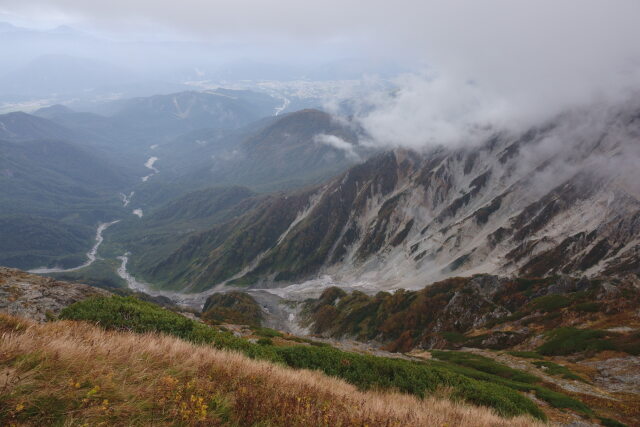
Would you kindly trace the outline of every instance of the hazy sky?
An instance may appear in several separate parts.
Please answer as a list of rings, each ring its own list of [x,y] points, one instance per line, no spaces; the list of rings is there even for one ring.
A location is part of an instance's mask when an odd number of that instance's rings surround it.
[[[385,104],[386,110],[375,115],[375,132],[380,139],[395,139],[399,120],[405,118],[403,138],[421,143],[426,132],[441,137],[459,138],[459,129],[489,122],[517,120],[547,115],[566,106],[603,97],[617,97],[638,87],[640,56],[640,0],[447,0],[439,1],[417,0],[339,0],[312,1],[294,0],[170,0],[120,0],[98,1],[76,0],[0,0],[0,19],[37,26],[68,24],[82,29],[131,37],[187,38],[215,42],[240,42],[277,52],[284,56],[336,51],[341,55],[355,55],[423,64],[424,68],[399,80],[400,92],[392,99],[377,93],[369,102]],[[421,120],[408,122],[408,116],[421,116]]]

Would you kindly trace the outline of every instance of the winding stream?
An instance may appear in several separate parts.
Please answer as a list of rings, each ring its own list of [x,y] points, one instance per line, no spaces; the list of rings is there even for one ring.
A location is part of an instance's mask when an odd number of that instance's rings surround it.
[[[50,273],[69,272],[78,270],[89,266],[97,260],[97,252],[104,239],[102,235],[105,230],[112,225],[120,221],[118,220],[106,223],[100,223],[97,228],[94,246],[86,253],[87,261],[79,266],[66,269],[57,267],[49,268],[43,267],[27,271],[30,273],[41,274]]]
[[[120,196],[123,203],[123,207],[127,207],[131,201],[131,200],[135,193],[136,192],[132,191],[128,194],[130,195],[123,194],[125,193],[120,193]]]
[[[135,279],[126,269],[130,253],[127,252],[121,256],[117,257],[117,259],[121,260],[121,264],[117,271],[118,276],[125,280],[129,288],[133,290],[143,292],[148,294],[152,294],[151,293],[147,285],[140,282]]]
[[[287,98],[283,96],[282,97],[283,103],[280,107],[276,107],[274,112],[274,116],[277,116],[281,114],[288,106],[290,104],[290,100]]]
[[[142,181],[145,182],[151,177],[156,174],[160,172],[159,171],[158,169],[154,167],[154,163],[158,160],[158,157],[152,156],[147,161],[144,165],[144,166],[152,171],[151,173],[141,178]]]
[[[127,252],[121,256],[117,257],[121,262],[121,264],[117,271],[118,276],[127,282],[127,286],[132,290],[142,292],[152,296],[161,296],[171,299],[175,304],[190,307],[199,310],[201,310],[208,296],[215,292],[214,289],[199,293],[187,294],[177,292],[154,290],[149,284],[136,280],[136,278],[127,271],[127,265],[131,254]]]
[[[201,310],[207,298],[213,293],[226,291],[223,286],[198,293],[187,294],[171,291],[154,290],[151,285],[137,280],[132,274],[127,271],[127,265],[131,254],[127,252],[116,258],[121,262],[116,271],[118,276],[125,281],[129,289],[156,297],[160,296],[168,298],[178,305],[190,307],[197,310]],[[266,321],[268,326],[304,335],[305,331],[299,327],[295,321],[298,309],[281,304],[285,295],[279,295],[277,291],[256,289],[249,291],[263,308],[267,316]],[[49,268],[44,267],[31,270],[28,272],[39,274],[55,273],[76,271],[89,266],[97,260],[97,253],[100,246],[104,242],[103,232],[121,220],[116,220],[111,222],[101,223],[97,227],[94,246],[86,253],[87,261],[81,265],[66,269],[57,267]],[[160,172],[154,165],[158,157],[150,157],[144,165],[153,172],[141,179],[144,183],[152,176]],[[119,194],[124,207],[129,206],[135,193],[131,191],[128,195],[124,193]],[[276,115],[286,108],[290,100],[285,98],[282,108],[276,110]],[[132,214],[143,217],[142,209],[134,209]]]

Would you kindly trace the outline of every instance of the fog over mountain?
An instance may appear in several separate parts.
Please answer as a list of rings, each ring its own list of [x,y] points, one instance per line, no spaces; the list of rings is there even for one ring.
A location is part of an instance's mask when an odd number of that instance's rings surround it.
[[[640,8],[636,2],[620,0],[611,5],[596,0],[582,1],[520,3],[496,0],[480,3],[465,1],[443,2],[362,2],[356,1],[303,5],[293,1],[279,1],[277,7],[258,1],[245,1],[234,4],[194,0],[178,4],[141,1],[98,4],[94,2],[42,0],[27,3],[9,0],[0,5],[0,16],[42,27],[51,22],[81,28],[87,32],[57,31],[62,44],[70,37],[83,38],[75,50],[79,53],[88,37],[105,37],[109,42],[99,39],[100,55],[112,59],[116,66],[139,67],[148,72],[162,58],[163,63],[153,75],[166,77],[182,68],[182,77],[224,75],[224,67],[249,60],[247,67],[274,75],[269,66],[298,71],[280,73],[278,79],[302,78],[320,64],[350,57],[369,59],[361,67],[360,74],[377,74],[385,71],[384,61],[405,64],[399,71],[417,69],[418,73],[399,79],[400,95],[391,108],[401,116],[403,109],[412,109],[416,99],[422,99],[420,114],[442,124],[419,130],[427,140],[436,128],[446,136],[451,133],[445,124],[455,121],[468,126],[547,118],[567,106],[619,95],[638,81],[639,30],[635,20]],[[446,105],[435,116],[431,106]],[[387,132],[380,129],[378,138],[388,140]],[[241,80],[248,77],[240,70],[236,70]],[[119,44],[108,39],[116,33]],[[390,121],[393,117],[386,115],[379,119]]]
[[[273,5],[258,1],[228,2],[191,0],[178,4],[142,0],[101,3],[66,0],[36,0],[29,3],[7,0],[0,3],[1,62],[0,107],[0,135],[7,143],[3,178],[14,188],[31,188],[10,211],[12,215],[36,213],[64,228],[121,220],[105,236],[105,248],[113,256],[132,251],[129,267],[162,283],[167,281],[152,272],[169,259],[153,258],[209,230],[219,221],[258,213],[264,221],[270,217],[258,207],[282,198],[294,200],[289,219],[277,218],[293,230],[314,205],[329,181],[393,150],[396,160],[422,158],[430,166],[435,156],[480,155],[486,149],[498,156],[495,146],[536,137],[512,155],[517,175],[487,157],[484,173],[503,177],[483,200],[500,200],[503,187],[527,179],[526,200],[535,200],[592,166],[601,177],[624,183],[625,193],[637,194],[635,165],[638,159],[634,113],[640,88],[640,30],[634,18],[640,14],[638,2],[619,0],[614,6],[597,1],[516,3],[497,0],[480,3],[468,1],[333,2],[307,5],[285,0]],[[113,176],[99,188],[91,184],[77,200],[68,199],[55,208],[48,201],[61,190],[18,174],[31,167],[46,175],[47,166],[16,154],[48,140],[72,152],[77,149],[94,161],[111,165]],[[134,229],[179,199],[201,206],[212,190],[229,186],[249,195],[234,214],[199,221],[187,207],[182,228],[158,227],[161,250],[147,251],[141,259],[130,244],[143,251],[154,245],[153,240],[120,241],[125,230],[136,235]],[[260,260],[285,239],[282,229],[250,249]],[[448,185],[467,197],[462,204],[469,205],[479,190],[452,172]],[[116,191],[111,196],[123,199],[123,206],[93,207],[93,197],[108,188]],[[429,215],[442,218],[441,206],[450,196],[442,194]],[[175,277],[202,277],[198,268],[190,267]],[[397,174],[417,186],[409,171],[399,167]],[[360,267],[354,264],[348,277],[358,281]],[[48,248],[37,257],[26,254],[24,259],[49,259]],[[195,284],[179,280],[172,287],[189,289]],[[59,182],[78,182],[70,170]],[[20,192],[5,190],[7,200],[14,200]],[[358,215],[344,202],[335,208]],[[382,199],[370,200],[371,216]],[[358,234],[368,235],[363,217]],[[87,211],[79,216],[72,214],[80,205]],[[611,146],[591,145],[600,140],[610,141]],[[128,213],[116,219],[113,208]],[[19,260],[11,249],[9,244],[7,256]],[[414,195],[411,203],[425,204]],[[218,278],[228,280],[228,271]]]
[[[390,1],[211,0],[0,0],[0,425],[288,425],[640,426],[640,45],[639,0],[406,0]]]

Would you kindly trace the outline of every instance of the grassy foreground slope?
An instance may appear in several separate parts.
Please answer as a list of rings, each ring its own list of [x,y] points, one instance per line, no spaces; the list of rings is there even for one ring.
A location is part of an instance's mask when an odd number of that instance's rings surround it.
[[[473,407],[436,397],[422,398],[391,392],[360,391],[343,381],[307,370],[295,370],[276,364],[251,359],[239,353],[216,349],[208,345],[201,345],[172,336],[105,329],[85,322],[63,321],[38,324],[0,314],[0,373],[0,423],[4,425],[190,425],[223,425],[250,426],[285,425],[290,426],[315,425],[336,426],[359,425],[403,425],[533,426],[537,423],[526,417],[501,418],[489,409]],[[150,312],[137,316],[132,310],[134,331],[155,314]],[[174,329],[176,335],[193,333],[200,337],[195,326],[191,332],[185,322]],[[167,327],[162,318],[158,318],[159,325]]]
[[[489,380],[479,380],[457,373],[451,367],[344,352],[328,346],[318,347],[306,345],[280,346],[254,344],[228,332],[220,331],[149,303],[132,298],[115,296],[107,298],[92,298],[74,304],[61,311],[61,317],[65,319],[90,321],[108,329],[124,330],[139,332],[158,332],[173,335],[195,343],[208,344],[219,349],[239,351],[252,358],[265,360],[296,368],[319,370],[329,375],[341,378],[363,390],[378,389],[392,389],[422,397],[434,394],[446,388],[452,399],[494,408],[501,416],[514,416],[528,414],[541,419],[545,418],[544,413],[530,400],[514,389]]]

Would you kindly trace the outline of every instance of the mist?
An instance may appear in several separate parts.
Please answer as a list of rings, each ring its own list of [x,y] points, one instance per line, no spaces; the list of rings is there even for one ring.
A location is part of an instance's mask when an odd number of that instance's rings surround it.
[[[41,37],[20,38],[14,33],[3,32],[4,70],[20,73],[22,66],[45,55],[66,55],[100,61],[110,78],[101,75],[102,96],[137,96],[219,86],[254,87],[258,81],[379,81],[364,87],[345,86],[339,93],[341,100],[354,102],[350,114],[369,136],[368,145],[420,148],[441,144],[457,146],[480,140],[496,129],[520,130],[577,106],[599,103],[612,103],[629,96],[640,82],[640,28],[637,24],[640,6],[636,1],[564,1],[512,2],[503,0],[438,2],[434,1],[366,2],[356,1],[303,4],[288,0],[268,3],[252,0],[232,2],[194,0],[178,3],[141,0],[101,3],[67,0],[36,0],[28,3],[6,0],[0,3],[0,20],[28,27]],[[330,110],[338,104],[336,91],[319,93],[317,103]],[[89,80],[83,88],[67,91],[73,96],[99,84]],[[51,97],[46,87],[32,93],[31,98]],[[7,96],[14,94],[5,86],[0,92]]]

